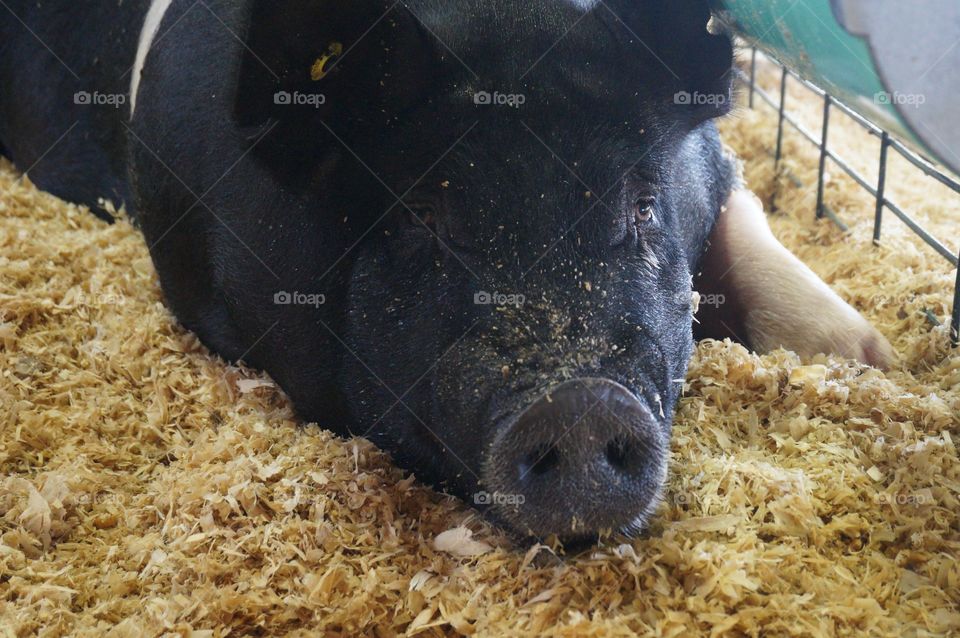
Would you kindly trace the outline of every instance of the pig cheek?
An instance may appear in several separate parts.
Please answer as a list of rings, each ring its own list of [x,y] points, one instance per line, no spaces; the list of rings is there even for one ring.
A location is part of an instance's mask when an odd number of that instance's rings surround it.
[[[660,267],[654,289],[648,297],[651,301],[646,313],[649,333],[656,342],[662,358],[660,374],[651,375],[658,388],[664,412],[667,416],[678,393],[677,389],[682,385],[673,381],[683,378],[693,351],[693,340],[694,300],[691,275],[685,258],[677,246],[669,245],[664,247],[659,257]],[[656,414],[661,406],[655,404],[653,409]]]
[[[403,318],[404,310],[393,301],[398,298],[387,284],[388,280],[376,265],[377,261],[362,254],[355,264],[349,287],[345,320],[340,340],[341,379],[348,404],[361,432],[373,427],[375,432],[396,438],[409,438],[404,431],[411,428],[412,411],[419,416],[426,413],[419,385],[410,390],[418,376],[418,362],[429,359],[430,353],[421,351],[417,357],[411,352],[413,337]],[[397,404],[397,397],[403,397],[403,405]],[[337,331],[336,327],[330,326],[331,331]]]
[[[461,353],[468,344],[456,343],[462,332],[458,322],[445,315],[439,299],[456,299],[456,292],[444,291],[444,280],[431,276],[430,269],[402,271],[391,260],[377,259],[380,254],[372,250],[364,252],[354,266],[349,298],[347,346],[355,355],[344,353],[343,377],[347,396],[361,433],[373,427],[368,436],[393,455],[396,462],[423,479],[467,498],[475,491],[476,480],[470,470],[479,466],[480,445],[472,436],[479,431],[472,391],[480,385],[468,376],[470,356]]]
[[[436,419],[436,432],[474,474],[461,477],[459,482],[464,490],[476,491],[478,478],[489,446],[495,436],[496,420],[491,418],[494,399],[499,386],[501,372],[490,352],[486,353],[478,341],[468,339],[448,352],[438,367],[434,379],[434,412]]]

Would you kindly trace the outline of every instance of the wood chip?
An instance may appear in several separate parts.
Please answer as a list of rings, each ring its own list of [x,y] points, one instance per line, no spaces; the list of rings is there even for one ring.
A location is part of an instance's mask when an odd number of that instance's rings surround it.
[[[458,557],[471,557],[485,554],[493,549],[489,544],[479,541],[473,539],[473,533],[470,529],[463,527],[457,527],[440,533],[434,540],[434,546],[438,551],[445,552]]]

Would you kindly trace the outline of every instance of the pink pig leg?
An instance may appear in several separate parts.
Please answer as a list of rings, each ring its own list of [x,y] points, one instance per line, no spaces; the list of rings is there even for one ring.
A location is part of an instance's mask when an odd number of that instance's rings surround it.
[[[806,356],[821,353],[834,353],[885,370],[898,358],[890,343],[858,312],[842,299],[808,267],[784,247],[771,233],[760,200],[749,190],[737,190],[732,193],[714,228],[696,287],[710,305],[702,305],[697,317],[702,323],[697,336],[734,337],[761,353],[782,347]]]

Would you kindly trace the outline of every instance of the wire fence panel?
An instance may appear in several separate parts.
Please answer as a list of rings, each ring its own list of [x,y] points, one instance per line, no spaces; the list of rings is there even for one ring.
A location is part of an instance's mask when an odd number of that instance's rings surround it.
[[[890,211],[929,246],[942,256],[958,270],[955,282],[950,327],[950,339],[954,347],[960,345],[960,254],[955,254],[913,218],[886,196],[888,155],[891,149],[913,165],[918,170],[947,187],[960,197],[960,182],[895,139],[887,132],[820,88],[804,79],[768,54],[761,54],[780,69],[779,100],[757,85],[756,79],[758,50],[753,46],[750,57],[749,73],[736,69],[737,78],[748,88],[748,106],[755,109],[755,96],[778,112],[778,126],[774,158],[775,166],[779,168],[783,150],[783,132],[787,124],[819,150],[817,197],[815,213],[818,219],[826,218],[846,232],[848,226],[824,203],[824,180],[828,160],[834,163],[875,199],[873,243],[880,244],[884,210]],[[831,112],[833,108],[839,109],[871,134],[880,139],[877,182],[875,186],[838,154],[829,148],[829,129]],[[797,118],[787,110],[787,80],[791,77],[823,100],[823,113],[821,130],[818,135],[804,127]],[[939,320],[931,313],[927,311],[928,320],[940,324]]]

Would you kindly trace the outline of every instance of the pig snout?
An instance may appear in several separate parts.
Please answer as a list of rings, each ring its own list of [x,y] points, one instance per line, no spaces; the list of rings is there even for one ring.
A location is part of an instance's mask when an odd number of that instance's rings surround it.
[[[538,536],[557,533],[565,537],[585,537],[606,531],[630,530],[641,523],[656,506],[666,474],[668,438],[664,428],[643,401],[619,383],[602,378],[580,378],[561,383],[530,403],[497,436],[491,449],[486,484],[505,497],[492,503],[495,514],[509,521],[514,528]]]

